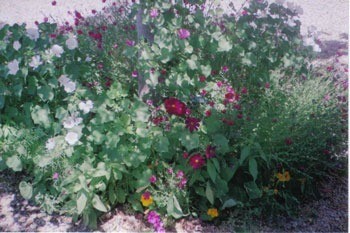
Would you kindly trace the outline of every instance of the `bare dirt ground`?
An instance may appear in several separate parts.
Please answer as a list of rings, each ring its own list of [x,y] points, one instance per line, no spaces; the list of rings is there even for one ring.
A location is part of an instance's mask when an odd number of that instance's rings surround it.
[[[334,175],[321,185],[322,193],[321,199],[301,206],[300,211],[300,216],[296,218],[289,218],[281,216],[279,223],[255,220],[250,223],[245,222],[233,211],[230,217],[224,222],[218,226],[212,225],[193,219],[180,220],[172,225],[170,231],[183,232],[234,232],[234,228],[242,231],[259,232],[348,232],[348,182],[347,177]],[[293,0],[296,4],[301,5],[304,11],[300,18],[302,23],[302,33],[305,34],[310,26],[316,26],[321,42],[322,52],[318,58],[318,62],[325,65],[332,65],[337,58],[344,67],[348,65],[349,4],[349,0]],[[51,215],[41,212],[40,208],[25,200],[19,194],[18,187],[19,175],[7,174],[0,173],[0,231],[26,231],[65,232],[69,231],[82,232],[91,231],[80,222],[74,224],[70,217],[55,215]],[[0,0],[0,22],[12,23],[27,23],[31,28],[35,21],[41,21],[47,16],[51,22],[70,20],[67,11],[91,12],[91,9],[101,10],[105,5],[99,0],[57,0],[57,5],[53,7],[50,0]],[[98,231],[131,232],[148,232],[153,230],[143,222],[143,215],[129,213],[126,209],[119,208],[107,214],[101,218]],[[244,0],[234,0],[235,6],[239,8]],[[224,6],[228,1],[222,1]]]

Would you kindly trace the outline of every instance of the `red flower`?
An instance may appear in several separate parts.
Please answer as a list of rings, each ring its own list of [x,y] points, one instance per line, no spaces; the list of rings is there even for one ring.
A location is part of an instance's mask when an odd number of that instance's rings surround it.
[[[200,125],[200,119],[195,118],[191,117],[187,117],[185,121],[186,127],[187,128],[188,128],[191,133],[195,130],[199,130],[198,129]]]
[[[208,109],[205,113],[206,116],[209,117],[211,116],[211,111],[209,110]]]
[[[205,165],[205,159],[200,154],[196,154],[192,156],[189,161],[190,166],[194,169],[198,169]]]
[[[206,149],[206,158],[208,158],[208,159],[216,156],[216,147],[214,146],[208,145]]]
[[[291,138],[286,138],[285,140],[285,144],[288,146],[292,145],[293,142]]]
[[[171,97],[171,98],[166,99],[164,102],[165,108],[168,113],[171,114],[179,116],[182,116],[186,114],[186,109],[187,109],[185,104],[179,100]]]

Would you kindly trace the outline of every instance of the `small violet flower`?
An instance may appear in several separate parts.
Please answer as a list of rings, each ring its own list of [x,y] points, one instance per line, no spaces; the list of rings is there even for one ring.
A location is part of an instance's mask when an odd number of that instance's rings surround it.
[[[188,39],[186,38],[190,37],[190,31],[186,29],[179,29],[177,33],[180,39]]]
[[[154,8],[152,9],[151,9],[149,14],[151,18],[155,18],[159,16],[159,12],[158,9]]]

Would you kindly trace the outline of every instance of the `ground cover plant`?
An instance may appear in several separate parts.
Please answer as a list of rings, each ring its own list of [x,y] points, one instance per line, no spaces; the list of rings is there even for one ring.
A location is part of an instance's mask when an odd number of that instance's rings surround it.
[[[28,175],[19,185],[20,192],[25,199],[34,201],[49,213],[56,212],[72,215],[76,220],[81,217],[90,227],[96,227],[98,217],[120,204],[128,204],[136,211],[144,212],[145,218],[158,232],[162,232],[170,220],[190,216],[199,217],[204,220],[215,221],[225,217],[230,209],[250,209],[252,214],[277,216],[282,213],[291,214],[302,199],[317,197],[317,183],[337,161],[331,156],[338,150],[347,127],[347,83],[331,69],[321,76],[315,74],[311,61],[320,48],[312,34],[304,39],[300,34],[299,7],[293,4],[280,1],[271,3],[255,0],[237,9],[233,8],[224,13],[214,2],[196,1],[151,1],[114,3],[98,17],[89,18],[78,12],[73,12],[74,25],[66,24],[38,23],[37,29],[26,29],[24,25],[4,25],[0,30],[0,170],[24,172]],[[94,15],[101,14],[92,9]]]

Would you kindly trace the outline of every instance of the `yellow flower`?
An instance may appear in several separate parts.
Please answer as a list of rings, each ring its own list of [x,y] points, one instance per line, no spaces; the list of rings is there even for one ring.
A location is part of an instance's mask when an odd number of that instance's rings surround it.
[[[290,174],[288,171],[286,171],[282,174],[283,173],[277,173],[276,175],[279,181],[282,182],[287,182],[291,179]]]
[[[213,218],[220,216],[219,215],[218,210],[215,208],[210,208],[209,210],[208,208],[207,214]]]
[[[146,207],[150,206],[153,202],[153,199],[149,192],[146,192],[141,195],[141,199],[142,205]]]

